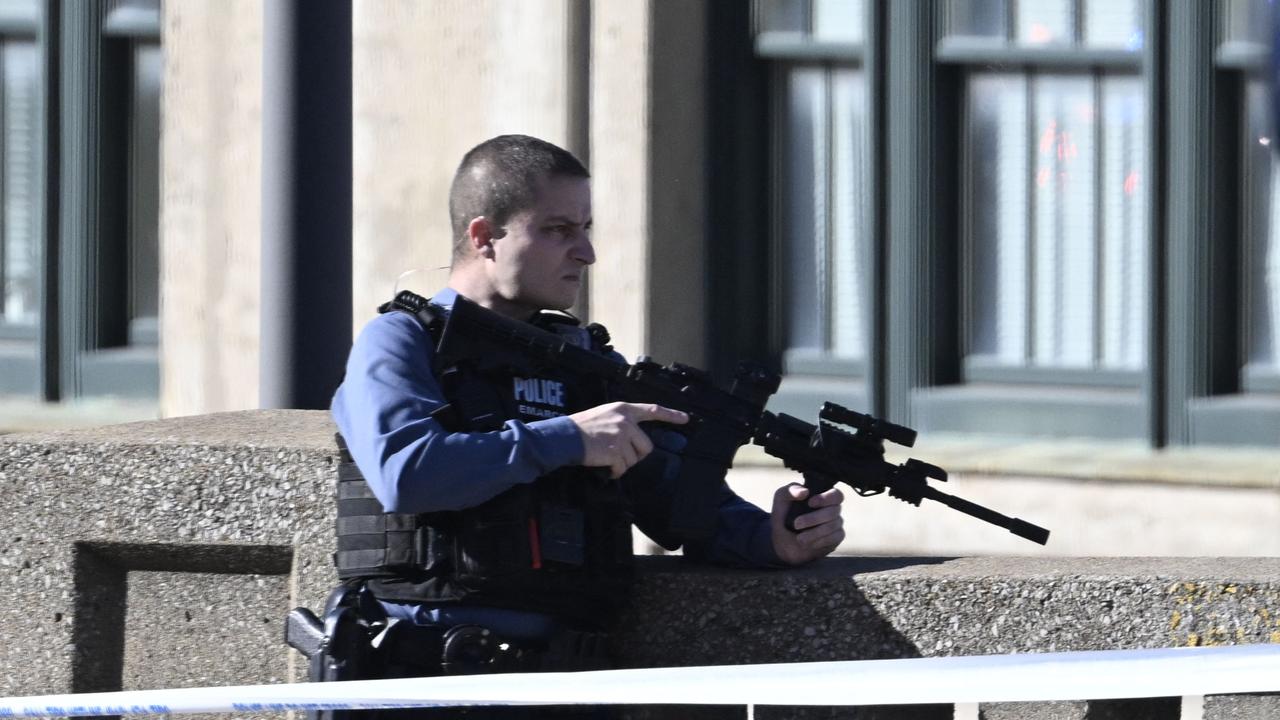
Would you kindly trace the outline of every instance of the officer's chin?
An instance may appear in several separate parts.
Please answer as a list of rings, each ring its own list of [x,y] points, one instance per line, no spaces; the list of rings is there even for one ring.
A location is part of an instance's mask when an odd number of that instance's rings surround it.
[[[572,290],[558,293],[554,297],[549,298],[551,301],[542,305],[543,308],[549,310],[566,311],[572,307],[577,299],[579,283],[565,283],[571,286]]]

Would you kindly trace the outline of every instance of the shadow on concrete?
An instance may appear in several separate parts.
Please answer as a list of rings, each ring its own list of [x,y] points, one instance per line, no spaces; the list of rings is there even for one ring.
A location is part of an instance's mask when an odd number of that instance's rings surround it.
[[[282,575],[290,573],[293,557],[290,546],[76,542],[72,549],[74,615],[72,633],[73,655],[71,684],[72,692],[107,692],[122,690],[128,605],[128,576],[131,571]]]
[[[616,651],[623,667],[664,667],[669,657],[680,657],[682,665],[789,663],[922,657],[922,651],[892,626],[857,587],[857,575],[945,563],[953,558],[851,557],[828,558],[804,567],[768,573],[710,568],[671,557],[640,558],[640,577],[632,603],[619,626]],[[813,720],[835,718],[866,720],[949,720],[954,716],[952,704],[926,705],[839,707],[756,706],[753,717],[763,720]],[[700,720],[739,720],[748,716],[744,706],[652,706],[629,707],[619,713],[630,720],[693,718]],[[662,632],[672,614],[682,616],[679,626],[690,627],[689,618],[696,618],[697,636]],[[780,608],[809,607],[806,616],[779,620]],[[717,638],[736,637],[733,658],[724,657]],[[690,574],[702,575],[706,582],[680,581]],[[841,636],[832,636],[827,628],[842,628]],[[779,627],[794,629],[787,634],[777,633]],[[821,581],[825,577],[834,580],[827,588]]]

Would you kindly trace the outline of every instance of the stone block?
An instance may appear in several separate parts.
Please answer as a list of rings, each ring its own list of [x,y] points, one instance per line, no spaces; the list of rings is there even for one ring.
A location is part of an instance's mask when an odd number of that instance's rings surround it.
[[[1203,720],[1274,720],[1280,717],[1280,693],[1271,693],[1267,694],[1259,694],[1216,696],[1212,695],[1204,697],[1203,712]]]
[[[281,641],[283,615],[297,604],[319,609],[332,586],[334,430],[326,412],[252,411],[138,423],[102,429],[0,436],[0,586],[8,600],[0,610],[0,696],[301,680],[305,663]],[[766,572],[701,567],[674,557],[645,557],[613,647],[626,668],[896,658],[1280,642],[1280,558],[830,558],[805,568]],[[986,718],[1176,717],[1177,699],[1078,703],[988,704],[981,709]],[[821,717],[951,717],[950,705],[848,708],[756,707],[760,718]],[[1205,717],[1267,717],[1275,714],[1275,696],[1207,698]],[[745,717],[742,707],[629,707],[626,717]]]

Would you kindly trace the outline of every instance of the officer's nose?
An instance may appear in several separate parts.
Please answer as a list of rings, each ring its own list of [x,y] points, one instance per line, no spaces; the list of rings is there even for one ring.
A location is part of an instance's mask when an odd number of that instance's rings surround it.
[[[594,263],[596,259],[593,244],[588,233],[583,232],[579,235],[578,240],[573,248],[572,259],[586,265],[590,265]]]

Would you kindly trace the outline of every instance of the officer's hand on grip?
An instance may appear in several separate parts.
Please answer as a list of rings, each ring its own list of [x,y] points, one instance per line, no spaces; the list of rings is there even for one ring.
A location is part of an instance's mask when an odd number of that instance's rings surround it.
[[[614,402],[576,413],[568,416],[578,427],[582,435],[584,446],[583,466],[609,468],[611,479],[619,477],[653,450],[653,442],[640,426],[641,422],[655,421],[673,424],[688,423],[688,414],[654,404]]]
[[[839,489],[834,488],[809,498],[809,490],[800,484],[791,484],[778,489],[775,493],[771,516],[773,548],[780,559],[789,564],[798,565],[826,556],[836,548],[845,537],[841,512],[844,497]],[[786,518],[792,502],[805,501],[811,510],[796,517],[795,522],[796,531],[792,532],[786,528]]]

